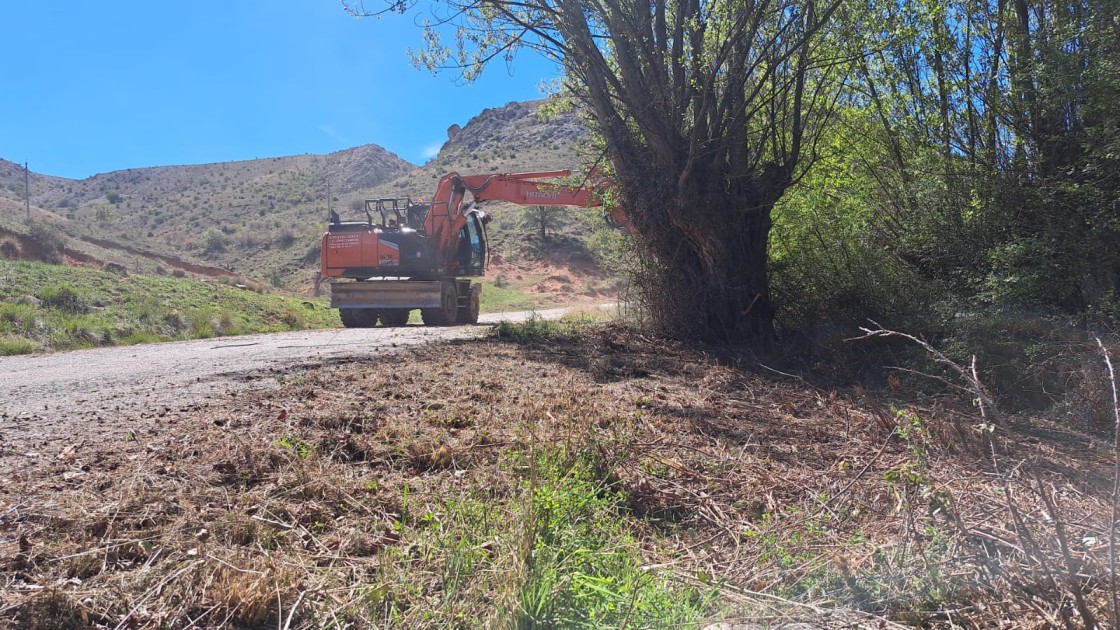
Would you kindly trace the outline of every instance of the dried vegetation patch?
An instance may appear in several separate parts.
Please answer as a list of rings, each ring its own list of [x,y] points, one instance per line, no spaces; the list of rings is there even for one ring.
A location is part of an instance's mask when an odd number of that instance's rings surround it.
[[[505,330],[499,339],[419,349],[371,363],[328,366],[287,376],[283,388],[261,390],[118,443],[74,445],[32,468],[16,453],[0,452],[0,625],[23,628],[73,626],[134,628],[229,627],[696,627],[713,619],[798,620],[837,627],[894,625],[1042,627],[1110,620],[1108,548],[1112,452],[1089,437],[1043,425],[997,433],[998,471],[985,432],[970,408],[951,400],[879,401],[866,391],[832,391],[725,356],[644,337],[614,326],[542,326]],[[1007,441],[1019,444],[1012,459],[1001,450]]]

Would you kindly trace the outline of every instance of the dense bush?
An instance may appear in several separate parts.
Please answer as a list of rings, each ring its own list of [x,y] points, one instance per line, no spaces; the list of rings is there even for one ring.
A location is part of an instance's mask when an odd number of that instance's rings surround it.
[[[64,260],[64,252],[66,239],[57,225],[42,221],[38,221],[31,224],[28,233],[28,239],[38,251],[40,260],[53,264],[61,264]]]
[[[0,257],[9,260],[16,260],[20,258],[20,248],[18,243],[11,239],[5,239],[0,242]]]
[[[227,244],[227,236],[220,230],[210,226],[203,234],[203,247],[205,252],[211,254],[224,252]]]
[[[68,284],[48,284],[39,290],[36,296],[41,302],[43,306],[72,314],[81,314],[89,311],[89,306],[82,291]]]

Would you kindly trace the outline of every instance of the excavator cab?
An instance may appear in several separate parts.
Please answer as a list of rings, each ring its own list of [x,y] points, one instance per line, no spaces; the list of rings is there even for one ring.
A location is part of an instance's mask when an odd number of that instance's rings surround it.
[[[471,209],[465,213],[466,222],[459,232],[457,253],[458,275],[465,276],[481,276],[485,274],[488,258],[488,244],[486,232],[486,226],[492,217],[478,209]]]
[[[372,212],[377,212],[381,220],[379,226],[383,229],[399,229],[406,226],[406,208],[411,205],[411,200],[407,199],[387,198],[365,200],[367,216],[372,216]]]
[[[428,211],[431,205],[420,202],[414,204],[410,199],[405,209],[406,225],[410,228],[416,230],[421,230]]]

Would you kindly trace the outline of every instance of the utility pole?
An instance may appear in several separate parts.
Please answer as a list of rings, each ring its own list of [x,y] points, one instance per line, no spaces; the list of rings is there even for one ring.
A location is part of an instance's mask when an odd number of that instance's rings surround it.
[[[30,226],[31,220],[29,186],[29,169],[28,162],[25,162],[25,178],[25,204],[27,216],[27,222]]]

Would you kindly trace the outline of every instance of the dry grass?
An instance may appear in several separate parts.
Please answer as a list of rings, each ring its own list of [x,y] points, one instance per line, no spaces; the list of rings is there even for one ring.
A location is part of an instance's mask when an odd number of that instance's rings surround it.
[[[525,608],[538,581],[540,509],[535,500],[548,486],[540,460],[578,453],[592,464],[585,472],[612,500],[613,522],[591,522],[606,534],[596,555],[625,554],[631,541],[650,583],[712,618],[850,624],[1042,628],[1080,619],[1071,593],[1076,589],[1099,621],[1107,622],[1107,543],[1113,456],[1107,444],[1039,421],[995,437],[1020,443],[1022,459],[1000,462],[1002,477],[993,476],[987,441],[972,410],[952,400],[906,400],[904,381],[888,403],[863,390],[829,391],[765,369],[607,326],[511,342],[485,341],[421,349],[371,364],[336,365],[289,375],[283,388],[258,390],[131,440],[88,443],[32,461],[7,452],[0,460],[0,625],[17,628],[80,626],[119,628],[246,627],[531,627]],[[681,624],[626,614],[628,628]],[[1054,534],[1057,516],[1069,543],[1070,570]],[[562,579],[542,592],[555,597],[566,587]]]

